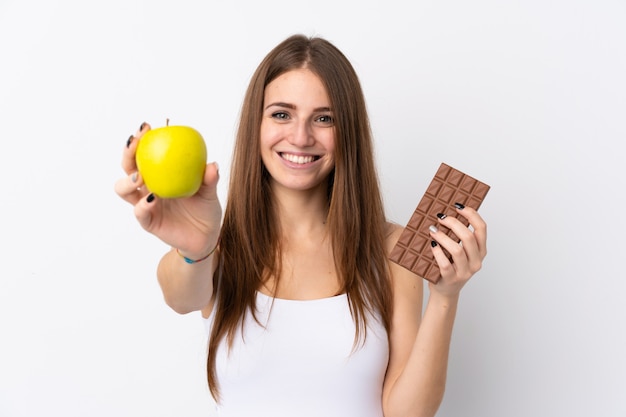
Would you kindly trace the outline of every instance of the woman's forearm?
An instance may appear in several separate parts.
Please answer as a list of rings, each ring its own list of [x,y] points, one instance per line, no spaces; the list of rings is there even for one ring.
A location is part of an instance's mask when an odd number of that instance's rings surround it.
[[[162,257],[157,269],[157,278],[163,294],[166,303],[175,311],[181,314],[186,314],[190,312],[199,310],[207,306],[211,299],[213,290],[213,278],[215,255],[211,255],[206,259],[200,262],[189,264],[177,253],[175,249],[172,249]]]
[[[429,297],[414,345],[404,369],[395,382],[388,399],[385,416],[390,417],[398,416],[407,417],[411,416],[430,417],[434,416],[440,406],[445,390],[449,354],[452,332],[458,304],[458,296],[450,298],[433,293]]]

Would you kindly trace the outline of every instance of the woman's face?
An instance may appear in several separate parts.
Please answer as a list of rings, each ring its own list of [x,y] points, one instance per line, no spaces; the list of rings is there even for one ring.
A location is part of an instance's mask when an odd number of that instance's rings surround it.
[[[263,116],[260,129],[260,143],[262,160],[272,179],[272,186],[304,191],[312,189],[324,183],[334,167],[335,132],[333,114],[327,92],[320,79],[308,69],[296,69],[283,74],[267,85],[264,93]]]

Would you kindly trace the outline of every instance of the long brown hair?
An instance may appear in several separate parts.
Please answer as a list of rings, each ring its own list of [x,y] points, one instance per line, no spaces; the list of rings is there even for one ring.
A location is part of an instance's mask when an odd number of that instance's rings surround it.
[[[214,399],[220,399],[215,364],[215,358],[219,344],[225,337],[230,346],[247,313],[255,314],[255,293],[269,275],[279,278],[281,257],[278,225],[268,173],[261,160],[260,143],[260,129],[265,87],[280,75],[291,70],[306,67],[319,77],[327,90],[333,111],[335,135],[335,167],[328,179],[328,224],[335,264],[342,289],[348,296],[350,308],[356,327],[355,342],[365,336],[368,312],[379,317],[389,333],[392,303],[391,288],[385,250],[385,215],[374,161],[372,137],[363,94],[357,75],[348,60],[334,45],[323,39],[295,35],[286,39],[272,50],[261,63],[252,77],[244,99],[234,151],[226,208],[221,232],[217,272],[214,276],[215,316],[209,340],[207,368],[209,387]]]

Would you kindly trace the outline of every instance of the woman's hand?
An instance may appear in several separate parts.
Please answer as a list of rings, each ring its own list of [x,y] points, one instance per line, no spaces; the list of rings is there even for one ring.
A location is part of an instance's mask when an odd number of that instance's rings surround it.
[[[457,296],[464,285],[482,267],[482,263],[487,253],[486,241],[487,237],[487,226],[481,216],[473,209],[469,207],[456,208],[457,213],[466,218],[469,222],[471,229],[452,216],[440,216],[439,223],[448,228],[460,239],[460,243],[455,242],[442,231],[432,227],[430,233],[437,245],[432,248],[434,256],[439,266],[442,277],[437,284],[430,284],[430,291],[446,296]],[[443,247],[452,257],[452,263],[445,255],[442,249]]]
[[[217,185],[219,178],[218,167],[216,163],[207,164],[202,185],[196,194],[188,198],[170,199],[161,199],[155,196],[146,188],[140,175],[137,170],[135,159],[136,148],[141,138],[150,128],[147,123],[143,123],[138,131],[128,139],[122,158],[122,166],[127,176],[118,180],[115,185],[115,191],[120,197],[134,206],[134,213],[141,226],[167,244],[178,249],[186,256],[192,259],[197,259],[203,257],[215,247],[219,235],[222,211],[217,194]]]

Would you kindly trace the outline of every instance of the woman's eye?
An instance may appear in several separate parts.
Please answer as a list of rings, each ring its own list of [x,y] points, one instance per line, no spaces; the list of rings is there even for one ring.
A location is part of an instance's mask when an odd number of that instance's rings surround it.
[[[284,120],[288,119],[289,117],[290,116],[286,113],[284,112],[274,112],[272,115],[272,117],[277,119]]]
[[[333,118],[329,115],[322,115],[317,118],[317,121],[321,123],[328,124],[332,124],[333,122]]]

